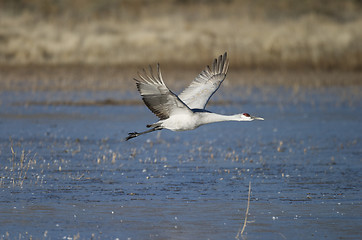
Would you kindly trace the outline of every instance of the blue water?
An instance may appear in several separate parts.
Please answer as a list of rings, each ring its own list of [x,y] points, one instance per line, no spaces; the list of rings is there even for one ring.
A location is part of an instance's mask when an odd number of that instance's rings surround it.
[[[117,94],[112,92],[94,93],[1,93],[0,124],[0,239],[28,238],[39,239],[132,239],[233,239],[244,221],[250,181],[252,191],[247,225],[243,235],[243,239],[359,239],[362,234],[362,196],[361,192],[362,166],[362,103],[360,95],[347,94],[353,89],[343,88],[303,89],[296,93],[287,88],[271,88],[267,92],[257,89],[251,90],[248,99],[239,95],[240,89],[221,93],[219,97],[225,96],[230,102],[225,105],[211,105],[208,109],[215,112],[232,114],[242,112],[264,117],[265,121],[243,123],[233,122],[212,124],[187,132],[173,132],[165,130],[138,137],[127,142],[123,141],[128,132],[145,130],[145,125],[158,120],[144,105],[126,106],[59,106],[35,104],[24,104],[29,100],[66,100],[116,98]],[[24,156],[22,166],[20,158],[23,150]]]

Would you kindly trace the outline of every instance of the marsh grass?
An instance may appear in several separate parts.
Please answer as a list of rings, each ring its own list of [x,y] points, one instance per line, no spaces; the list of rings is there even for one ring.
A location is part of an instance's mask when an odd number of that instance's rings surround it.
[[[245,230],[247,223],[247,219],[249,212],[250,205],[251,189],[251,182],[249,182],[248,198],[246,211],[245,214],[244,222],[243,223],[240,227],[238,231],[236,236],[234,237],[237,239],[243,238],[243,234]]]
[[[32,155],[31,151],[25,152],[24,148],[19,155],[14,149],[13,145],[13,141],[11,139],[11,144],[10,148],[11,152],[11,157],[9,160],[10,166],[4,166],[1,172],[3,172],[4,176],[1,176],[0,183],[0,187],[7,187],[9,186],[14,187],[18,186],[22,188],[25,180],[29,178],[27,175],[28,171],[32,166],[36,164],[36,159],[35,161],[36,153]]]

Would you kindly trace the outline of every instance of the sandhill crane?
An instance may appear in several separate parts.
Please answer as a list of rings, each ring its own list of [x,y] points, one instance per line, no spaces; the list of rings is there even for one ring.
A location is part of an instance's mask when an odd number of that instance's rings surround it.
[[[244,113],[232,115],[222,115],[205,110],[206,105],[211,97],[218,89],[225,78],[228,70],[229,63],[226,52],[213,61],[211,69],[208,65],[181,94],[177,95],[168,89],[163,80],[160,69],[159,64],[157,64],[157,74],[154,75],[151,65],[148,73],[143,68],[143,74],[138,73],[140,79],[135,79],[137,87],[145,104],[160,120],[155,123],[148,125],[149,130],[142,132],[131,132],[126,139],[126,141],[140,135],[158,130],[167,129],[174,131],[181,131],[192,130],[200,126],[205,124],[226,121],[243,121],[264,120],[264,118],[252,116],[248,113]]]

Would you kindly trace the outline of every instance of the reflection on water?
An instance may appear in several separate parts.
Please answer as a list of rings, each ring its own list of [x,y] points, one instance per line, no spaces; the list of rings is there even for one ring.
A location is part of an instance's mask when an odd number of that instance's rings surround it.
[[[361,131],[362,109],[360,96],[348,97],[348,88],[338,90],[331,88],[298,92],[297,101],[290,90],[271,88],[267,91],[238,89],[227,94],[224,104],[211,105],[209,110],[224,113],[248,112],[265,117],[265,121],[245,123],[232,122],[207,125],[190,132],[176,132],[164,131],[143,136],[127,142],[122,141],[128,132],[144,130],[146,124],[154,122],[156,118],[142,105],[100,105],[18,104],[22,102],[60,101],[73,94],[47,93],[34,95],[7,93],[1,94],[0,125],[0,152],[1,160],[0,177],[0,230],[1,238],[72,238],[167,239],[233,239],[243,221],[246,208],[249,180],[253,186],[248,221],[244,236],[248,239],[358,239],[361,235]],[[78,93],[73,95],[72,101],[85,100],[120,99],[116,93],[106,92],[92,94]],[[138,99],[136,94],[125,99]],[[342,91],[342,95],[335,94]]]

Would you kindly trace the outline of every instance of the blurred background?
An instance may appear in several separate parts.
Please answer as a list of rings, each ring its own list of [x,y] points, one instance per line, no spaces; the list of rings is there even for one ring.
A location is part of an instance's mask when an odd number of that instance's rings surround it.
[[[231,66],[246,68],[296,68],[360,70],[362,65],[362,0],[306,0],[302,1],[286,0],[225,0],[221,1],[211,0],[162,0],[158,1],[144,0],[75,0],[52,1],[48,0],[0,0],[0,65],[27,65],[31,64],[42,65],[72,64],[121,65],[142,65],[156,62],[189,66],[208,63],[215,57],[225,51],[229,52]]]

